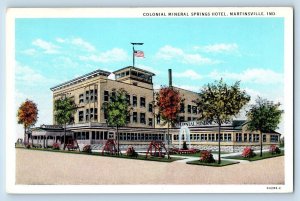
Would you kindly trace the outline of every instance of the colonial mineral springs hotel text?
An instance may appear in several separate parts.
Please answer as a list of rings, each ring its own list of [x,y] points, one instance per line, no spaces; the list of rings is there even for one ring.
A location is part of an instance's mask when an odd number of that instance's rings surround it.
[[[138,150],[146,150],[151,140],[159,140],[166,141],[167,137],[167,129],[154,106],[155,96],[155,89],[153,89],[153,79],[154,73],[135,67],[129,66],[113,72],[115,75],[115,80],[107,79],[111,72],[100,70],[94,71],[53,87],[50,89],[53,93],[53,102],[62,96],[68,96],[73,97],[78,108],[71,124],[67,125],[67,136],[76,139],[79,145],[91,144],[93,149],[100,149],[105,143],[107,139],[116,139],[115,128],[107,125],[106,120],[107,116],[101,108],[104,102],[109,101],[113,89],[123,88],[129,93],[127,99],[133,109],[127,120],[129,124],[119,129],[120,137],[120,149],[126,149],[128,145],[132,145]],[[184,103],[181,104],[179,118],[179,122],[186,122],[170,128],[170,147],[179,147],[179,137],[185,138],[188,136],[189,139],[181,139],[190,143],[192,147],[200,149],[218,150],[218,132],[217,125],[202,125],[197,122],[198,113],[198,109],[193,102],[197,97],[197,93],[179,88],[176,88],[184,98]],[[222,125],[220,138],[222,151],[233,152],[240,151],[246,146],[251,146],[255,149],[259,148],[260,141],[258,132],[248,132],[245,120],[234,120],[231,124]],[[53,116],[54,125],[41,125],[40,127],[32,128],[28,133],[27,138],[33,138],[33,142],[45,147],[61,140],[64,134],[64,129],[57,124]],[[268,147],[272,144],[279,144],[280,134],[274,131],[269,133],[263,133],[263,146]],[[187,125],[190,135],[180,135],[181,125]]]

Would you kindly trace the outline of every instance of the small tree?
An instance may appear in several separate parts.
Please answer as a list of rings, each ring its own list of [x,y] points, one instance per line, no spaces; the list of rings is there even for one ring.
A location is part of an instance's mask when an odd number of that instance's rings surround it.
[[[63,96],[65,97],[61,97],[61,98],[54,101],[54,115],[55,121],[59,124],[64,126],[64,145],[63,149],[65,150],[66,146],[66,125],[72,121],[74,113],[76,112],[77,108],[75,103],[72,97],[71,97]]]
[[[275,104],[265,99],[258,97],[255,104],[251,106],[250,110],[248,111],[246,115],[248,119],[247,128],[252,131],[259,131],[260,137],[260,155],[262,158],[262,133],[264,132],[268,132],[276,130],[280,121],[283,110],[280,110],[279,108],[281,104],[277,103]]]
[[[116,131],[118,144],[117,150],[118,148],[118,156],[120,152],[119,139],[119,130],[118,132],[119,127],[124,126],[128,123],[127,118],[130,114],[130,104],[127,99],[128,92],[122,89],[122,88],[118,90],[114,89],[112,91],[113,96],[112,94],[110,97],[110,101],[108,102],[104,102],[102,108],[107,115],[107,125],[116,127]]]
[[[168,153],[168,158],[170,158],[169,153],[169,143],[170,145],[169,136],[169,131],[170,125],[174,125],[177,121],[177,117],[180,110],[181,97],[179,91],[174,89],[173,87],[162,87],[159,91],[156,97],[157,104],[159,112],[159,113],[167,125],[167,133]]]
[[[26,133],[26,129],[30,127],[31,126],[35,125],[36,121],[37,123],[38,115],[38,111],[36,103],[33,102],[33,101],[26,99],[26,101],[21,104],[17,112],[18,124],[23,124],[24,128],[24,141],[25,143]],[[32,142],[33,144],[33,139]]]
[[[231,86],[223,82],[223,78],[221,80],[211,84],[207,84],[207,85],[203,87],[199,94],[199,98],[195,102],[197,105],[201,115],[200,119],[209,124],[214,123],[218,124],[218,163],[221,164],[221,153],[220,138],[220,134],[221,124],[228,123],[232,121],[232,117],[238,114],[242,107],[249,102],[250,98],[245,91],[240,90],[240,82],[236,82]]]

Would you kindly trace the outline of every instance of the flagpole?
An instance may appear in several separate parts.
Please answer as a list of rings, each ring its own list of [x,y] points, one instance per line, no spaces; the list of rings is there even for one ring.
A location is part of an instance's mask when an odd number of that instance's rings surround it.
[[[134,45],[142,45],[145,43],[132,43],[134,42],[130,43],[133,45],[133,68],[135,65],[135,52]]]
[[[134,44],[133,45],[133,68],[135,65],[135,55],[134,52],[135,54]]]

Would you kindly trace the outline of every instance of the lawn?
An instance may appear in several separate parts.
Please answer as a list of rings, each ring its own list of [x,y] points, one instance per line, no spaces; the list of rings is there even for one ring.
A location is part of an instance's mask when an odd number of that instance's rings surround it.
[[[148,156],[148,158],[145,157],[145,155],[140,155],[136,158],[134,157],[130,157],[125,154],[119,155],[114,155],[106,154],[102,155],[102,153],[89,153],[77,151],[57,150],[50,149],[36,148],[31,148],[26,150],[46,151],[49,152],[65,153],[70,154],[79,154],[95,156],[106,157],[110,157],[126,159],[141,160],[151,161],[164,162],[171,162],[179,160],[181,160],[184,158],[176,157],[172,157],[169,159],[168,160],[167,155],[165,158],[153,157]],[[26,149],[22,147],[15,147],[18,148]]]
[[[192,154],[173,154],[173,156],[181,156],[196,157],[200,157],[200,152]],[[214,154],[218,154],[218,151],[213,151],[210,153]],[[230,152],[221,152],[221,154],[227,154]]]
[[[256,156],[251,158],[245,158],[240,155],[236,156],[224,157],[225,158],[231,159],[242,160],[254,161],[266,159],[275,157],[284,156],[284,151],[282,150],[280,154],[272,154],[268,152],[263,152],[262,158],[261,156],[260,158],[260,153],[256,153]]]
[[[212,163],[208,163],[202,162],[200,160],[196,160],[194,161],[190,161],[186,163],[188,164],[195,165],[208,166],[219,167],[231,165],[237,164],[240,162],[235,162],[223,160],[221,160],[221,164],[218,164],[218,163],[217,159],[216,162]]]

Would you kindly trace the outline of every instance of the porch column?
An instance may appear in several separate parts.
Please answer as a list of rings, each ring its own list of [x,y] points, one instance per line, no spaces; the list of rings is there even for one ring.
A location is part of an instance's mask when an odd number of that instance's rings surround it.
[[[45,137],[47,136],[42,136],[43,138],[43,148],[45,148]]]

